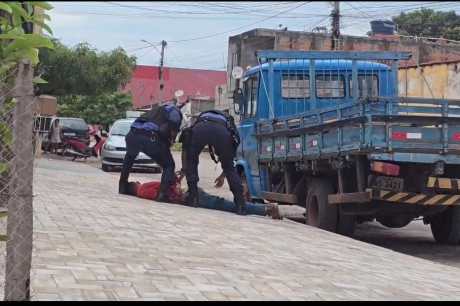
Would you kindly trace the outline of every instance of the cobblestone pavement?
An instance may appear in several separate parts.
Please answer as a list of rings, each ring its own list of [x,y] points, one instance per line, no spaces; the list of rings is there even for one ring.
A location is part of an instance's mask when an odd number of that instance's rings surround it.
[[[355,234],[352,238],[356,239],[407,254],[460,268],[460,246],[449,246],[437,244],[433,238],[429,226],[420,221],[411,222],[407,227],[393,229],[385,227],[376,222],[366,223],[358,225]],[[199,172],[201,181],[200,182],[201,186],[209,192],[215,194],[231,199],[232,196],[226,183],[221,189],[213,188],[213,180],[219,173],[220,169],[209,157],[209,155],[204,153],[200,157]],[[281,206],[282,214],[289,216],[296,216],[296,220],[300,220],[299,217],[305,210],[296,206]],[[137,173],[132,176],[146,182],[152,178],[152,174]],[[173,152],[177,161],[177,167],[180,168],[180,160],[178,152]],[[112,175],[118,176],[119,172]],[[97,163],[91,164],[97,167]],[[153,177],[159,179],[159,175]]]
[[[34,229],[34,247],[31,288],[32,300],[282,300],[460,300],[459,269],[403,254],[377,246],[330,233],[287,220],[280,221],[258,216],[240,216],[229,213],[155,202],[116,194],[118,175],[104,173],[88,165],[63,161],[40,159],[35,172]]]

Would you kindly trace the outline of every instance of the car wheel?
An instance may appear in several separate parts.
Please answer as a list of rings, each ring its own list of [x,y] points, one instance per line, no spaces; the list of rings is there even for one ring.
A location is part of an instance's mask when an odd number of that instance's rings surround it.
[[[112,171],[112,167],[108,165],[104,164],[102,164],[102,170],[105,172],[110,172]]]

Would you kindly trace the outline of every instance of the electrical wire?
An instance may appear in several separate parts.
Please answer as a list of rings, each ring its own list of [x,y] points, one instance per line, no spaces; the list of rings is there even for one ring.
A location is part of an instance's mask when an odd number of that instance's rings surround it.
[[[187,39],[178,40],[174,41],[170,41],[170,43],[177,43],[193,41],[210,38],[213,37],[228,33],[247,27],[251,26],[270,19],[277,17],[277,16],[289,11],[296,9],[311,2],[312,1],[307,1],[309,2],[304,3],[288,9],[289,10],[284,10],[276,14],[266,18],[257,21],[253,23],[247,24],[236,28],[221,32],[193,38]]]

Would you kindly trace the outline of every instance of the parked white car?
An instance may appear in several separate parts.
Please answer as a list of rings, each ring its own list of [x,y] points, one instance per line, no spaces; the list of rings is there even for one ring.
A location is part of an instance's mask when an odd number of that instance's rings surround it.
[[[107,139],[102,149],[101,155],[102,167],[102,171],[111,171],[115,168],[121,169],[126,152],[126,146],[125,137],[129,132],[131,124],[134,122],[135,118],[130,118],[128,119],[122,119],[115,121],[111,128]],[[141,151],[138,156],[133,166],[133,169],[147,169],[154,170],[157,172],[161,172],[161,167]]]

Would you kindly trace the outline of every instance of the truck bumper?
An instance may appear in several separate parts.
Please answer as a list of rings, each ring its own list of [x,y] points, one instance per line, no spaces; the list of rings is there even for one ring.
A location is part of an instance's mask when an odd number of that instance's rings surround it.
[[[364,192],[337,194],[328,195],[329,204],[361,203],[370,203],[373,201],[380,201],[393,203],[418,205],[429,206],[455,206],[460,205],[460,195],[452,194],[428,194],[404,192],[396,192],[376,189],[368,189]]]

